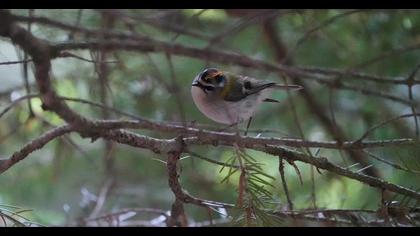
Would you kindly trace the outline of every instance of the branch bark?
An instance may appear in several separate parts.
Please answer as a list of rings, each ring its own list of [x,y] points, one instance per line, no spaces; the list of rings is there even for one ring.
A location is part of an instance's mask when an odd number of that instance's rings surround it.
[[[16,152],[12,154],[13,155],[9,158],[0,160],[0,174],[1,174],[20,161],[24,159],[31,153],[36,150],[41,149],[45,145],[56,138],[65,134],[69,133],[74,130],[68,125],[64,125],[51,130],[45,133],[36,139],[35,139],[24,146],[23,148]]]

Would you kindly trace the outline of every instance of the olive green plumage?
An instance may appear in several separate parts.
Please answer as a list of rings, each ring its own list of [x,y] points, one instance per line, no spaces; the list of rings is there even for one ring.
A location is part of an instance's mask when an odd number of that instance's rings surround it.
[[[220,94],[222,98],[226,101],[230,101],[235,102],[245,98],[250,95],[257,93],[264,89],[275,86],[276,83],[269,81],[258,80],[248,77],[237,75],[230,73],[226,73],[226,78],[227,76],[225,87],[221,90]]]

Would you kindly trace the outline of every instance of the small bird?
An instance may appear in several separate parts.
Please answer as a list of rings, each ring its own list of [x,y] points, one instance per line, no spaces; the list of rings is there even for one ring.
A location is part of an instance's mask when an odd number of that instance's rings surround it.
[[[207,68],[196,76],[193,80],[191,90],[193,101],[201,112],[209,118],[216,122],[224,124],[233,125],[240,123],[246,120],[250,120],[262,102],[279,102],[269,98],[272,92],[277,89],[284,90],[290,89],[297,90],[304,88],[298,85],[282,85],[274,82],[263,80],[259,80],[245,76],[237,75],[230,73],[221,71],[215,68]]]

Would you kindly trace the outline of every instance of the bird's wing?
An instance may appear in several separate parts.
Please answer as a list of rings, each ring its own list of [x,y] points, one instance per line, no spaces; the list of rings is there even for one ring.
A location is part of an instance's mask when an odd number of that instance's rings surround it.
[[[234,102],[243,99],[248,96],[259,92],[264,89],[275,86],[277,83],[266,81],[258,80],[253,78],[241,76],[237,75],[229,74],[229,78],[227,83],[224,88],[221,92],[221,97],[226,101],[230,101]]]

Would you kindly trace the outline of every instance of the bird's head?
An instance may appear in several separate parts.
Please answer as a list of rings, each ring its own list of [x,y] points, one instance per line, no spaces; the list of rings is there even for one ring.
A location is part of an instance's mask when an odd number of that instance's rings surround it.
[[[196,86],[200,88],[206,93],[213,91],[217,88],[223,88],[226,82],[226,77],[223,72],[217,69],[213,68],[208,68],[203,71],[197,75],[193,81],[192,86]]]

